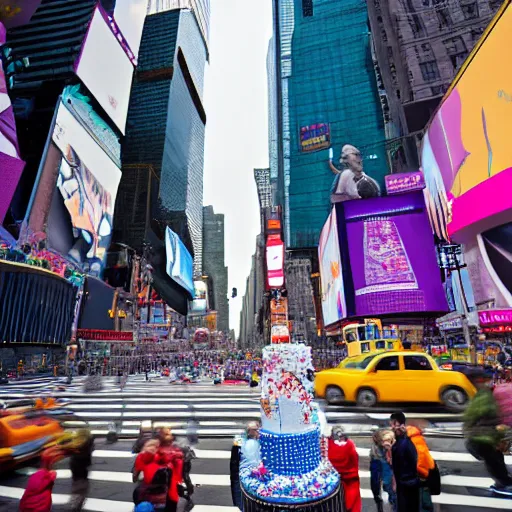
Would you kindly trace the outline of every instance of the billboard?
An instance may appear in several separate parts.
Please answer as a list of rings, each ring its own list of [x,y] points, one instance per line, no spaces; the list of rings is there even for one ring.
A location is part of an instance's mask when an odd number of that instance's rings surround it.
[[[269,288],[281,288],[284,284],[284,244],[279,235],[269,235],[267,239],[266,250],[267,276],[267,284]]]
[[[137,59],[148,5],[148,0],[117,0],[115,6],[113,15],[116,23],[134,56]]]
[[[120,131],[124,135],[129,102],[132,79],[134,68],[129,58],[113,33],[105,16],[100,9],[96,8],[92,19],[79,56],[75,65],[75,72]]]
[[[57,164],[59,173],[49,213],[47,233],[50,247],[74,260],[92,275],[101,275],[107,250],[111,241],[115,200],[121,176],[120,170],[69,111],[61,102],[58,107],[55,126],[52,136],[52,141],[59,150]]]
[[[399,195],[368,199],[363,201],[349,201],[342,204],[347,237],[346,243],[348,248],[354,291],[355,316],[368,316],[407,313],[444,312],[448,309],[437,261],[436,252],[422,192],[418,191]]]
[[[186,290],[193,296],[194,294],[193,269],[193,258],[188,250],[182,242],[177,234],[167,227],[165,237],[167,262],[166,269],[167,273],[172,279]]]
[[[324,325],[328,325],[333,324],[347,316],[342,268],[340,250],[340,242],[338,232],[337,213],[334,207],[321,232],[319,243],[319,259],[321,282],[321,299]]]
[[[194,281],[194,300],[190,303],[189,313],[194,314],[204,314],[208,309],[208,290],[206,282],[198,280]]]
[[[455,240],[461,240],[465,231],[481,232],[509,220],[512,209],[512,195],[508,192],[512,186],[512,158],[509,134],[512,130],[512,57],[502,49],[512,46],[512,10],[507,1],[494,19],[479,43],[471,53],[431,122],[423,141],[421,161],[427,187],[426,196],[432,224],[436,234],[446,240],[455,235]]]
[[[288,320],[288,302],[287,298],[282,297],[278,300],[272,299],[270,303],[271,325],[282,324],[287,324]]]
[[[326,123],[319,123],[313,125],[301,127],[300,130],[300,148],[302,152],[311,152],[330,147],[330,126]]]

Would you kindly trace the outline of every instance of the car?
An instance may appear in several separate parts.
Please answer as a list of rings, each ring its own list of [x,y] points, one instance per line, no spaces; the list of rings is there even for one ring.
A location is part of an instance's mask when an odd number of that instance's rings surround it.
[[[342,362],[343,366],[318,372],[315,379],[315,395],[319,398],[325,398],[328,403],[356,402],[359,407],[370,408],[379,403],[418,402],[425,402],[442,404],[452,411],[460,412],[466,407],[469,401],[476,393],[476,389],[464,374],[454,371],[445,371],[439,368],[433,358],[423,352],[400,351],[392,352],[369,353],[364,357],[348,358]]]

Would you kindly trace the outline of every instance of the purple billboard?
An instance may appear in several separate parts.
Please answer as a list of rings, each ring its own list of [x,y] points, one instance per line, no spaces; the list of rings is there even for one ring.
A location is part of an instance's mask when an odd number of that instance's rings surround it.
[[[350,201],[343,204],[344,218],[346,228],[349,258],[354,288],[355,316],[366,316],[408,313],[443,312],[448,310],[447,304],[441,281],[431,229],[425,207],[423,193],[418,191],[399,195],[374,198],[361,201]]]

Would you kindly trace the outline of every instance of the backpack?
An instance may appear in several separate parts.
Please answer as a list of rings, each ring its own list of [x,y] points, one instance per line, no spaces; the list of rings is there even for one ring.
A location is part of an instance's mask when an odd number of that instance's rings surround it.
[[[436,496],[441,494],[441,478],[439,469],[437,463],[435,463],[435,467],[429,471],[429,474],[426,481],[426,484],[429,490],[431,496]]]

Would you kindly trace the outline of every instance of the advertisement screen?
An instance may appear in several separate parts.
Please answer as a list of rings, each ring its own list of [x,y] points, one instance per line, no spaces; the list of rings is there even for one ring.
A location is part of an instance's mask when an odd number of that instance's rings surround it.
[[[321,297],[324,325],[330,325],[346,317],[347,316],[340,250],[336,210],[334,207],[321,232],[319,243],[319,258],[321,281]]]
[[[281,240],[279,235],[270,235],[267,240],[266,252],[267,272],[267,283],[270,288],[281,288],[284,284],[284,244]]]
[[[114,208],[117,191],[122,172],[67,109],[62,102],[58,108],[55,128],[51,139],[59,151],[57,190],[53,195],[48,222],[48,240],[51,247],[74,260],[92,275],[100,275],[103,269],[106,252],[111,242]]]
[[[491,24],[489,30],[467,60],[428,128],[422,147],[422,165],[428,190],[426,195],[431,219],[436,234],[446,239],[470,227],[472,231],[482,231],[503,223],[503,218],[493,225],[490,219],[512,209],[512,196],[509,192],[512,186],[512,154],[510,150],[510,134],[512,130],[512,56],[507,52],[503,52],[503,48],[510,48],[512,44],[512,9],[506,5]]]
[[[113,33],[108,23],[104,18],[102,12],[97,8],[94,14],[85,39],[80,56],[75,64],[75,72],[118,128],[124,134],[128,109],[132,78],[134,68],[124,50]]]
[[[114,19],[135,57],[137,59],[148,5],[148,0],[117,0],[114,12]]]
[[[347,242],[355,294],[355,316],[366,316],[405,313],[434,312],[447,312],[447,304],[441,280],[433,238],[427,215],[422,191],[404,194],[343,203],[347,235]]]
[[[190,253],[177,235],[167,226],[165,239],[166,245],[167,267],[166,266],[167,273],[173,280],[188,291],[192,296],[194,293],[193,270],[193,259]]]
[[[202,314],[207,312],[208,306],[208,291],[207,284],[203,281],[196,280],[194,283],[194,298],[189,309],[189,313],[196,313]]]
[[[329,124],[323,123],[320,123],[309,126],[301,127],[300,132],[300,143],[302,152],[311,152],[330,147],[330,128]]]

